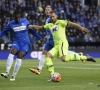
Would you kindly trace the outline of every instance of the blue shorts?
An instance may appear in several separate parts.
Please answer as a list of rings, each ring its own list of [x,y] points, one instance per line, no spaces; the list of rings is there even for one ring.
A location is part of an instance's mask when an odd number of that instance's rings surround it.
[[[53,40],[47,40],[43,47],[43,50],[49,51],[50,50],[54,47],[54,43]]]
[[[17,49],[17,53],[21,51],[25,53],[25,56],[30,50],[30,44],[25,43],[21,43],[14,41],[12,45],[11,44],[10,48],[16,48]]]

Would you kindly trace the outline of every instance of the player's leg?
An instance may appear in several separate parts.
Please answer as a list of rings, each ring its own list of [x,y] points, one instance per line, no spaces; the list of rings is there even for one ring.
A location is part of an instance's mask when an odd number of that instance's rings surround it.
[[[52,49],[54,45],[53,42],[46,42],[46,44],[44,44],[43,50],[39,63],[38,69],[40,69],[40,71],[41,71],[45,63],[45,56],[46,56],[48,51]]]
[[[43,49],[40,60],[39,59],[39,64],[37,69],[30,68],[30,71],[38,75],[40,74],[45,63],[45,56],[46,56],[48,51],[53,48],[54,45],[52,40],[50,43],[48,40],[44,45]]]
[[[45,49],[42,51],[41,57],[39,61],[38,69],[40,70],[41,73],[43,67],[45,63],[45,57],[48,51]]]
[[[72,51],[68,50],[68,55],[75,55],[73,54],[78,55],[80,54],[78,53],[77,53],[74,51]],[[64,53],[64,48],[63,51]]]
[[[54,66],[52,61],[53,57],[55,57],[56,54],[57,56],[58,51],[57,47],[59,46],[56,46],[52,48],[47,54],[45,59],[45,63],[47,67],[47,68],[51,75],[54,73]]]
[[[79,61],[80,60],[85,60],[95,62],[95,61],[92,57],[88,56],[83,56],[85,55],[81,56],[78,54],[69,54],[65,51],[68,50],[68,43],[66,42],[62,42],[62,46],[59,47],[59,51],[61,59],[64,61],[71,61],[75,60]]]
[[[76,53],[78,52],[68,50],[68,54],[76,54],[82,56],[83,56],[83,53],[82,52]],[[82,60],[83,63],[87,62],[85,61],[87,60]]]
[[[86,56],[81,56],[77,54],[70,54],[68,55],[68,54],[63,56],[60,58],[64,61],[81,61],[79,60],[83,61],[83,60],[87,61],[96,62],[94,58],[88,55]]]
[[[54,70],[54,66],[52,61],[56,55],[56,58],[59,57],[58,50],[58,45],[54,47],[47,53],[46,59],[45,57],[46,63],[47,68],[50,73],[50,79],[47,81],[51,81],[52,79],[51,80],[51,76],[55,71]]]
[[[40,75],[40,74],[45,63],[45,57],[48,51],[44,50],[43,50],[39,61],[39,65],[38,65],[37,69],[31,68],[29,70],[34,73],[38,75]]]
[[[22,63],[22,59],[28,52],[30,48],[29,44],[27,44],[22,46],[21,46],[19,51],[17,55],[16,61],[14,66],[14,70],[11,78],[10,81],[14,81],[17,74],[20,68]]]
[[[6,78],[8,78],[11,67],[13,63],[14,54],[15,56],[19,49],[19,46],[18,45],[15,41],[10,48],[11,48],[10,51],[9,55],[7,59],[6,69],[6,73],[1,73],[1,77],[2,76]]]

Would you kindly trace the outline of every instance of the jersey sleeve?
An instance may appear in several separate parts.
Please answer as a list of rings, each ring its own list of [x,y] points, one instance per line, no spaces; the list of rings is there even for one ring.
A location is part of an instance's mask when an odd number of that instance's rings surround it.
[[[68,21],[66,20],[61,20],[60,22],[62,26],[67,26],[68,25]]]
[[[28,30],[31,32],[33,36],[34,36],[38,39],[42,39],[42,37],[33,29]]]
[[[7,25],[8,26],[3,27],[5,28],[0,32],[0,37],[4,36],[10,29],[11,31],[10,24],[9,22]]]
[[[50,24],[46,24],[42,27],[46,30],[49,29]]]

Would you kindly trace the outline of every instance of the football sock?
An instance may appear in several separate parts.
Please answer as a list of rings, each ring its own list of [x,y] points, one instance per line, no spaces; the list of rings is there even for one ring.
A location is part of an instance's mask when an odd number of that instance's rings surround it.
[[[39,64],[38,69],[41,71],[45,63],[45,55],[42,54],[40,60],[39,59]]]
[[[6,69],[6,73],[8,73],[9,74],[11,67],[13,63],[13,61],[14,55],[10,53],[7,60]]]
[[[45,59],[47,68],[51,75],[54,73],[54,66],[51,58],[47,57]]]
[[[64,61],[75,61],[78,60],[76,61],[83,60],[87,60],[87,57],[85,56],[81,56],[77,54],[69,54],[66,56],[66,60]]]
[[[22,59],[16,58],[16,62],[14,68],[14,70],[12,76],[16,76],[16,75],[18,72],[20,68],[22,63]]]

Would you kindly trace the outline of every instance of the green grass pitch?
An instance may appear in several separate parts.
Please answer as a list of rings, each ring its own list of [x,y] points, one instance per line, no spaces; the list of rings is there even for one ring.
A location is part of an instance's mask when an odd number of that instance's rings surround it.
[[[63,62],[59,60],[55,60],[53,61],[55,66],[55,71],[60,73],[62,77],[61,81],[59,82],[47,82],[47,81],[49,78],[49,73],[46,68],[47,67],[44,67],[41,74],[40,75],[36,75],[28,70],[32,67],[37,67],[39,61],[37,60],[23,60],[22,66],[21,67],[17,75],[16,80],[17,81],[12,82],[9,80],[13,71],[14,62],[12,68],[10,72],[9,78],[7,79],[4,78],[0,76],[0,90],[100,90],[100,59],[96,59],[97,61],[96,63],[88,62],[87,61],[84,65],[81,61],[79,61]],[[6,60],[0,60],[0,73],[5,72],[5,70]]]

